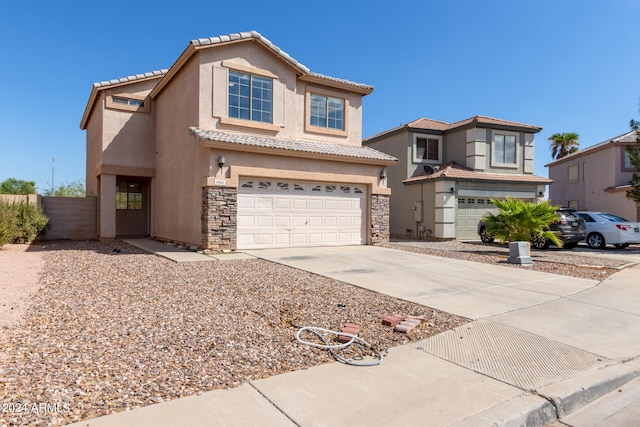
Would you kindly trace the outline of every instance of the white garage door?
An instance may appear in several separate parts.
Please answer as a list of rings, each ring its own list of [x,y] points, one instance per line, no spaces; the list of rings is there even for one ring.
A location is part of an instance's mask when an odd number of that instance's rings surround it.
[[[482,217],[489,212],[498,213],[498,209],[491,202],[490,198],[474,197],[459,197],[457,200],[456,223],[456,238],[460,240],[480,240],[477,231],[477,226]]]
[[[239,249],[342,245],[359,245],[365,243],[365,227],[364,214],[366,210],[366,190],[364,186],[345,184],[293,182],[259,178],[257,179],[241,179],[238,191],[238,209],[237,244]]]

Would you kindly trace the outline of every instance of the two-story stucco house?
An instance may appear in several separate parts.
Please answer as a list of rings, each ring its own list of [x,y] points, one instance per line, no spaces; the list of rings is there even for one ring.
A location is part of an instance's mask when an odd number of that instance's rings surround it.
[[[540,131],[540,127],[482,116],[476,116],[456,123],[450,123],[422,118],[381,133],[365,140],[363,144],[398,158],[399,165],[388,170],[388,182],[392,192],[390,202],[390,230],[392,235],[416,237],[432,237],[446,239],[477,239],[477,224],[488,211],[497,211],[491,200],[509,197],[530,201],[537,201],[544,197],[546,187],[552,180],[534,175],[534,135]]]
[[[633,221],[640,221],[640,208],[638,204],[626,197],[626,191],[630,188],[629,181],[636,170],[630,162],[626,146],[636,143],[636,132],[632,131],[589,147],[545,165],[549,170],[549,178],[553,180],[553,184],[550,188],[549,195],[551,201],[555,204],[586,211],[600,211],[609,212]]]
[[[374,90],[371,86],[314,73],[257,32],[243,32],[224,36],[192,40],[170,68],[94,84],[81,123],[81,128],[87,131],[87,194],[98,197],[98,238],[110,239],[122,236],[147,236],[211,249],[237,249],[298,246],[371,244],[388,239],[388,200],[391,190],[386,186],[385,169],[398,161],[392,157],[362,145],[362,99]]]

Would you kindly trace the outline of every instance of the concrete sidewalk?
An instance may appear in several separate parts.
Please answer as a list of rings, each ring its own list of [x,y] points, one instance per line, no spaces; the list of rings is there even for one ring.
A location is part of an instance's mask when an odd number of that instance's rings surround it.
[[[289,425],[312,426],[356,425],[501,426],[542,426],[562,418],[640,375],[640,293],[638,267],[617,272],[603,283],[527,270],[455,260],[368,246],[247,251],[251,255],[305,270],[470,318],[475,320],[448,332],[408,345],[392,348],[380,366],[360,368],[334,363],[250,382],[231,390],[220,390],[79,423],[74,426],[120,426]]]

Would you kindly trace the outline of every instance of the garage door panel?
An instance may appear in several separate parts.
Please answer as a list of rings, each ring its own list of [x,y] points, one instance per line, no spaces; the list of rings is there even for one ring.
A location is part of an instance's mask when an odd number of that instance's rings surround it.
[[[308,205],[308,201],[305,199],[297,198],[297,197],[292,200],[292,209],[295,210],[306,210]]]
[[[363,188],[344,184],[304,183],[287,182],[267,179],[242,179],[238,191],[238,221],[237,240],[239,249],[275,247],[363,244],[365,234],[363,218],[366,204],[366,194]]]
[[[283,216],[277,215],[275,219],[275,225],[278,227],[290,227],[291,223],[291,218],[288,216]]]
[[[273,224],[273,220],[272,216],[259,215],[256,218],[257,227],[271,227]]]

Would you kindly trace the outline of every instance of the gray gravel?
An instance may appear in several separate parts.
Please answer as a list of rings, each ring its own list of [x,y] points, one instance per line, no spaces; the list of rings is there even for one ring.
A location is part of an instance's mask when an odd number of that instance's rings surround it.
[[[579,252],[575,251],[552,248],[545,250],[531,250],[533,265],[528,267],[508,263],[509,251],[508,246],[496,243],[488,244],[480,242],[441,241],[392,239],[389,243],[381,244],[381,246],[413,252],[471,261],[487,263],[515,268],[523,268],[531,270],[602,281],[629,263],[627,261],[589,256],[581,256]]]
[[[40,246],[45,263],[40,282],[41,287],[33,298],[20,329],[8,331],[8,338],[0,344],[0,351],[6,358],[0,372],[0,402],[12,405],[13,411],[0,412],[0,425],[59,425],[221,388],[235,387],[243,382],[334,361],[328,352],[298,344],[291,322],[337,330],[347,321],[361,325],[360,336],[380,350],[430,336],[466,323],[466,319],[263,260],[221,261],[176,264],[121,242],[55,242]],[[393,313],[424,315],[427,320],[409,335],[400,334],[381,324],[382,318]],[[41,404],[58,405],[43,411]],[[16,413],[17,404],[25,410]]]

